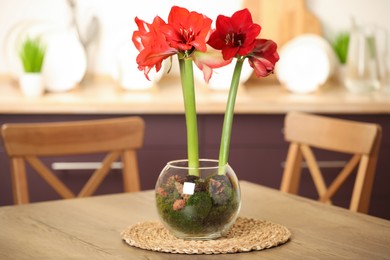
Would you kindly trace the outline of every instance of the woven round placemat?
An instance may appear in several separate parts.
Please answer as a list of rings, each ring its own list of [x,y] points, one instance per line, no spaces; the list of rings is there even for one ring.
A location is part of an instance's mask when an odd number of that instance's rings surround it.
[[[248,218],[238,217],[232,228],[225,237],[213,240],[187,240],[179,239],[174,236],[159,222],[143,222],[129,227],[121,233],[122,237],[129,245],[143,249],[161,252],[187,254],[214,254],[233,253],[246,252],[254,250],[260,250],[277,246],[287,242],[291,236],[291,232],[284,226],[267,221]]]

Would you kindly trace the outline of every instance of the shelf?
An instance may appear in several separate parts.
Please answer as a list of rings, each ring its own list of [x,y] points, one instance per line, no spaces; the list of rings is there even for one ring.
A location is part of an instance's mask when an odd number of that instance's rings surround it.
[[[68,92],[62,93],[47,93],[38,98],[24,98],[17,83],[9,78],[2,77],[0,81],[0,113],[5,114],[144,114],[183,114],[184,110],[180,81],[176,78],[165,78],[157,85],[146,91],[133,91],[125,90],[119,86],[111,79],[103,78],[92,83],[80,85]],[[331,82],[323,86],[315,93],[302,95],[290,93],[272,77],[259,80],[252,79],[240,88],[237,97],[235,109],[235,114],[281,114],[293,110],[317,113],[340,114],[390,114],[390,95],[379,92],[360,94],[349,93],[346,89]],[[221,90],[210,90],[203,84],[196,84],[197,110],[199,114],[220,114],[224,113],[227,96],[227,91]]]

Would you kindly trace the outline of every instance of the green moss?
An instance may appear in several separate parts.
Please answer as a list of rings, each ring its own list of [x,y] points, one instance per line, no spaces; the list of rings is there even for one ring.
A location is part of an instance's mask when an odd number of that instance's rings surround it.
[[[209,214],[212,207],[212,200],[208,194],[207,192],[198,192],[200,193],[196,193],[189,198],[185,207],[183,211],[185,211],[184,213],[191,217],[193,221],[203,221]]]
[[[170,186],[166,188],[167,195],[156,194],[157,207],[160,215],[168,225],[181,232],[194,234],[194,235],[218,231],[229,221],[234,217],[239,205],[238,197],[227,176],[216,175],[205,180],[196,178],[191,181],[196,182],[195,194],[184,199],[177,191]],[[185,201],[185,207],[174,210],[173,204],[179,199]],[[189,181],[187,178],[185,181]]]

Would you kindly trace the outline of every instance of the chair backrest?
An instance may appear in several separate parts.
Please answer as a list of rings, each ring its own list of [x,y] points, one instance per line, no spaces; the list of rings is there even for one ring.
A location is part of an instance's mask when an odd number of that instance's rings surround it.
[[[299,112],[291,112],[286,115],[284,129],[285,138],[290,144],[280,189],[281,191],[291,193],[297,195],[301,173],[301,164],[304,158],[306,162],[318,193],[320,202],[331,203],[331,198],[339,189],[345,181],[354,171],[357,166],[358,168],[350,204],[349,209],[356,212],[368,213],[368,211],[381,139],[381,128],[378,124],[358,122],[349,120],[339,119]],[[353,156],[330,185],[327,187],[313,151],[310,147],[326,150],[350,154]]]
[[[137,150],[143,146],[144,132],[144,122],[141,117],[131,117],[65,122],[35,123],[20,123],[6,124],[2,126],[1,132],[6,152],[10,159],[11,167],[13,196],[15,205],[29,203],[28,182],[27,184],[25,162],[29,163],[34,170],[63,198],[83,197],[92,195],[106,176],[111,168],[111,164],[119,158],[122,160],[123,183],[125,192],[140,191],[140,186],[137,157]],[[102,153],[107,154],[103,160],[100,168],[96,169],[78,195],[74,194],[38,157],[79,155],[84,154],[95,154]]]

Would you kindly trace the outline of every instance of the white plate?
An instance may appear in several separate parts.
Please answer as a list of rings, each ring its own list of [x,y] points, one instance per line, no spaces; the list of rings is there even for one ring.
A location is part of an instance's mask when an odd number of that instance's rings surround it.
[[[276,65],[275,73],[280,83],[286,87],[290,92],[301,94],[311,93],[315,91],[324,84],[327,80],[334,72],[337,60],[334,52],[329,43],[325,39],[320,36],[312,34],[304,34],[293,39],[284,45],[279,52],[280,59]]]

